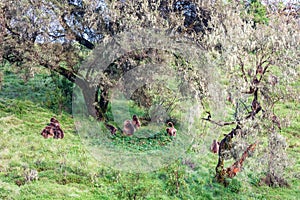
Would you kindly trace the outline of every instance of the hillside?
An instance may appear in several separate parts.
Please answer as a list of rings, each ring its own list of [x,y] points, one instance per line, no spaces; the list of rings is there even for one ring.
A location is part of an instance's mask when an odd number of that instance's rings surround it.
[[[4,82],[0,91],[0,150],[0,199],[299,199],[300,195],[300,140],[299,129],[300,125],[299,102],[288,102],[280,104],[280,117],[285,118],[291,118],[291,123],[282,129],[282,135],[287,138],[287,150],[289,158],[293,161],[286,171],[286,175],[290,188],[272,188],[265,186],[259,186],[259,177],[253,175],[246,165],[244,170],[235,177],[227,188],[214,182],[215,167],[217,160],[217,155],[211,153],[207,150],[204,154],[191,151],[173,163],[153,172],[137,174],[124,172],[120,170],[113,169],[109,166],[105,165],[105,161],[100,162],[93,158],[82,143],[80,137],[76,134],[73,120],[71,114],[64,112],[60,113],[58,108],[54,106],[52,93],[53,89],[49,83],[47,88],[45,85],[47,74],[35,76],[26,83],[15,74],[6,69],[4,73]],[[65,133],[65,138],[61,140],[45,139],[40,135],[41,130],[46,126],[52,116],[57,116]],[[208,149],[209,144],[201,144],[203,148]]]

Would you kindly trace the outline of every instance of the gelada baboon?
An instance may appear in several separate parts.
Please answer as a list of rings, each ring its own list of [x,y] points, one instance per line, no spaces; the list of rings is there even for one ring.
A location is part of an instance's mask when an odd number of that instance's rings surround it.
[[[211,152],[216,153],[214,154],[218,153],[219,149],[219,144],[221,144],[214,139],[212,143],[210,148]]]
[[[108,124],[105,124],[106,128],[110,130],[111,134],[114,135],[116,134],[117,128],[112,125]]]
[[[125,120],[123,126],[123,134],[129,136],[133,135],[133,134],[135,131],[134,125],[133,125],[131,120]]]
[[[54,130],[51,126],[47,126],[42,130],[41,135],[46,139],[54,136]]]
[[[128,136],[133,135],[134,132],[141,127],[141,124],[137,116],[135,115],[133,115],[132,120],[125,120],[123,124],[123,134]]]
[[[134,127],[136,130],[140,128],[141,126],[141,124],[137,116],[135,115],[133,115],[132,119],[132,123]]]
[[[64,138],[64,134],[61,128],[60,129],[60,125],[58,121],[58,120],[53,117],[50,120],[49,126],[48,124],[42,131],[41,134],[45,139],[52,137],[55,139],[62,139]]]
[[[56,127],[60,126],[60,125],[57,119],[53,117],[50,119],[50,124],[48,124]]]
[[[172,122],[168,122],[167,125],[170,127],[166,128],[166,130],[170,137],[171,136],[176,136],[176,132],[178,131],[174,128],[174,126]]]

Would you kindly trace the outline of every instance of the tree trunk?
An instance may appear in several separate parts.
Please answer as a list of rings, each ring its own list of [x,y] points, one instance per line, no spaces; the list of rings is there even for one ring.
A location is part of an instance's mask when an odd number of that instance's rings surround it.
[[[108,89],[103,90],[101,91],[100,100],[97,102],[99,102],[98,104],[101,110],[101,112],[103,115],[107,112],[109,100],[109,94]],[[100,116],[98,117],[103,117],[104,119],[104,116]]]
[[[103,94],[102,93],[104,92],[101,92],[100,99],[98,97],[99,91],[98,87],[90,86],[90,84],[86,81],[82,79],[77,78],[75,82],[80,88],[82,91],[88,114],[96,119],[103,121],[105,121],[105,112],[107,111],[108,99],[107,97],[108,91]],[[100,102],[102,102],[107,102],[104,104]]]
[[[96,105],[95,98],[93,98],[95,95],[95,90],[92,89],[94,88],[87,87],[85,88],[80,88],[82,89],[82,93],[84,97],[84,99],[86,106],[88,114],[95,118],[98,118],[97,110]]]

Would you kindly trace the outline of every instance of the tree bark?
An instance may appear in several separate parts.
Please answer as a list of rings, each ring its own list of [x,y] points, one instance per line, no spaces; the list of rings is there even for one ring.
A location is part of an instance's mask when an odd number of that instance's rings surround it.
[[[88,114],[95,118],[97,118],[97,113],[95,101],[97,99],[93,98],[95,97],[96,89],[90,86],[87,81],[83,80],[84,79],[77,78],[75,81],[76,85],[79,86],[82,92],[86,106]]]

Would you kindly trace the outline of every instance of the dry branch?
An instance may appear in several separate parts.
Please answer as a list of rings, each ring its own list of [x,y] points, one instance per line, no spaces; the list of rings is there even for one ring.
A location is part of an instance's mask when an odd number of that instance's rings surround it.
[[[226,170],[226,173],[227,177],[232,178],[235,176],[236,176],[237,172],[241,171],[241,169],[243,165],[244,160],[250,155],[248,154],[254,151],[257,144],[257,142],[256,142],[252,144],[244,151],[245,152],[241,155],[243,156],[237,161],[230,167],[229,166]]]

